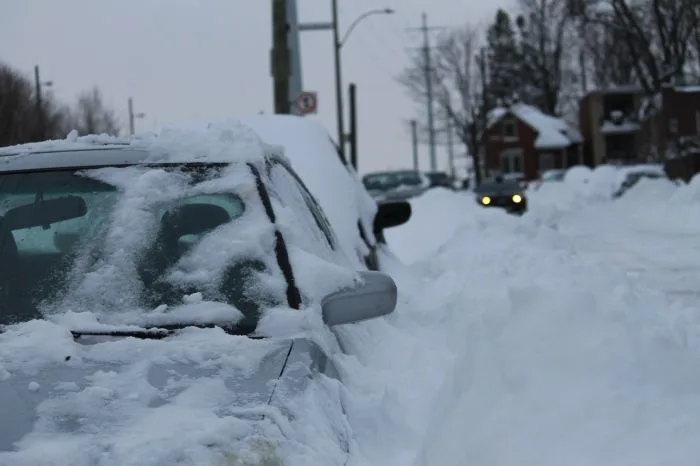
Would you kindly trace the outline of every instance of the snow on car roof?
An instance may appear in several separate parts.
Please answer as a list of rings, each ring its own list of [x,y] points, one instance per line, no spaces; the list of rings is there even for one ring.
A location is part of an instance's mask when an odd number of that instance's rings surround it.
[[[25,144],[0,149],[0,172],[5,172],[54,168],[59,168],[158,163],[225,163],[259,161],[270,155],[283,157],[283,148],[264,143],[251,128],[237,122],[227,121],[209,125],[203,129],[180,128],[166,128],[157,133],[151,133],[127,138],[102,135],[78,136],[74,130],[64,139]]]
[[[508,108],[500,107],[493,109],[489,117],[489,127],[493,125],[507,114],[511,113],[516,117],[538,132],[538,136],[535,142],[535,147],[539,149],[550,149],[567,147],[572,143],[577,143],[582,142],[582,136],[576,129],[567,124],[565,120],[544,113],[535,107],[527,104],[518,103]]]

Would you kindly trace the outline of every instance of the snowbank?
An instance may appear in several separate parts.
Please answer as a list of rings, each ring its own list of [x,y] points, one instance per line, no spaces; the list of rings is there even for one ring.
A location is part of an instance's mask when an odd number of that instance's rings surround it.
[[[453,237],[456,232],[463,224],[471,222],[476,218],[506,215],[502,212],[489,209],[485,209],[477,204],[472,192],[456,192],[442,188],[437,188],[426,191],[423,195],[411,199],[412,215],[407,224],[386,231],[385,235],[388,245],[398,254],[402,261],[408,264],[428,258],[449,239]]]
[[[579,252],[570,237],[546,226],[517,218],[495,216],[487,221],[482,217],[463,222],[454,237],[413,269],[441,286],[440,304],[425,310],[425,328],[433,332],[442,327],[442,347],[452,354],[438,363],[448,372],[440,391],[431,386],[422,395],[432,403],[432,418],[415,465],[540,465],[589,464],[686,465],[700,454],[700,445],[695,441],[700,428],[700,374],[695,369],[700,362],[700,320],[696,311],[670,305],[664,294],[627,275],[626,271],[605,260],[605,255]],[[413,219],[421,223],[421,210],[431,211],[426,204]]]

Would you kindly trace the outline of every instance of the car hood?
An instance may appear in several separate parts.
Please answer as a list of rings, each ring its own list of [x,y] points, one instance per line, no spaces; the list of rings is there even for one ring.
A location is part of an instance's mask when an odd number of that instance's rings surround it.
[[[218,445],[229,445],[257,431],[274,429],[261,413],[267,409],[292,345],[292,340],[253,339],[229,335],[219,329],[187,329],[163,340],[103,337],[79,344],[64,327],[42,321],[34,321],[0,334],[0,464],[103,464],[95,459],[117,454],[125,463],[138,464],[139,449],[153,455],[154,442],[162,444],[163,464],[176,464],[175,451],[199,452],[203,454]],[[278,431],[269,433],[273,438]]]

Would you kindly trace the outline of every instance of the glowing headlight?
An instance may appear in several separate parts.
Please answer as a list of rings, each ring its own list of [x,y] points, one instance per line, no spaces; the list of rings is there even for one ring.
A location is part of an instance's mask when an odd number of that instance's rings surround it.
[[[284,466],[284,463],[278,451],[276,443],[265,439],[256,439],[250,443],[241,451],[224,455],[216,464],[219,466]]]
[[[522,197],[518,194],[514,194],[512,197],[513,202],[516,203],[520,203],[522,201]]]
[[[483,196],[481,200],[482,204],[487,205],[489,205],[491,202],[491,198],[487,196]]]

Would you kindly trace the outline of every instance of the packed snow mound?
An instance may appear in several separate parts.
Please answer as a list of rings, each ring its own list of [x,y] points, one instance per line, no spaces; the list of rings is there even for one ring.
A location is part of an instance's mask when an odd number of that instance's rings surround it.
[[[697,435],[700,430],[700,341],[700,318],[697,311],[671,305],[663,295],[596,254],[579,252],[571,238],[551,228],[522,221],[476,222],[467,223],[419,268],[449,290],[451,303],[439,307],[439,319],[445,323],[443,337],[458,356],[438,397],[416,466],[477,464],[483,466],[584,464],[589,465],[685,465],[700,454]]]
[[[103,135],[78,136],[74,130],[64,139],[46,141],[2,148],[0,152],[0,162],[9,163],[15,160],[27,157],[34,157],[36,153],[105,148],[103,147],[127,148],[145,152],[142,163],[232,163],[259,162],[267,155],[275,154],[280,157],[284,157],[282,148],[264,143],[253,130],[235,121],[228,120],[210,124],[205,127],[194,128],[190,127],[166,127],[157,133],[146,133],[126,138]]]
[[[689,183],[680,187],[677,191],[676,196],[674,196],[673,201],[684,204],[696,204],[700,203],[700,172],[692,178]]]
[[[449,239],[453,237],[456,231],[464,224],[485,216],[489,218],[504,216],[508,214],[496,209],[486,209],[478,205],[472,192],[457,192],[443,188],[436,188],[427,191],[420,196],[410,199],[412,210],[411,218],[405,225],[387,230],[385,236],[390,247],[396,251],[401,260],[408,264],[423,260],[429,257]]]

